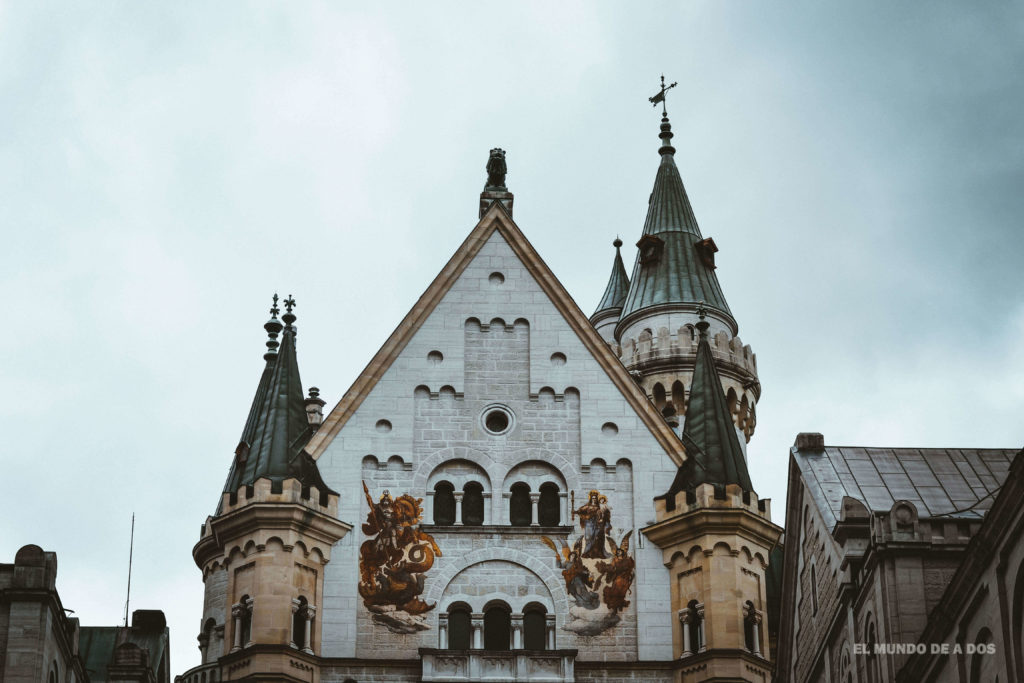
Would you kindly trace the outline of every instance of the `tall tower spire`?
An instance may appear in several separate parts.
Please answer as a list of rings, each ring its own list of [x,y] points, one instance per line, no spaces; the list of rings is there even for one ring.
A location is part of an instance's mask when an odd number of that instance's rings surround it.
[[[743,434],[742,445],[752,436],[756,420],[755,406],[761,394],[753,352],[738,339],[738,326],[717,278],[715,256],[718,249],[713,240],[702,234],[674,158],[673,134],[665,103],[666,93],[677,84],[665,85],[663,76],[660,91],[648,100],[663,107],[660,128],[659,163],[632,274],[613,333],[623,362],[660,409],[671,403],[679,415],[686,415],[699,345],[696,330],[698,306],[707,308],[708,344],[724,387],[725,399],[736,426]]]

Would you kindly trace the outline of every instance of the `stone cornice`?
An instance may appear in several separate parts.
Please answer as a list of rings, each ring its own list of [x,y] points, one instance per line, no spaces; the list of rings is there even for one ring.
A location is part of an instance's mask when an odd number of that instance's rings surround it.
[[[715,508],[700,508],[667,518],[654,524],[641,529],[642,533],[660,548],[664,550],[705,536],[714,535],[734,534],[760,544],[769,549],[774,546],[783,530],[773,523],[747,509],[717,507]]]
[[[205,528],[209,530],[200,540],[193,549],[194,560],[201,569],[210,561],[220,556],[232,542],[259,531],[264,532],[272,530],[289,530],[323,543],[328,549],[351,530],[351,525],[297,503],[253,503],[209,520]]]

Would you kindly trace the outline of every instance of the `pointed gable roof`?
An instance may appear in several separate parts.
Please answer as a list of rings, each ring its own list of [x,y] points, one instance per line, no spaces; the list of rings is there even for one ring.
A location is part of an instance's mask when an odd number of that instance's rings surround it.
[[[688,304],[694,306],[702,302],[732,320],[732,315],[714,271],[713,260],[701,250],[716,250],[713,246],[707,244],[702,236],[680,175],[674,160],[675,149],[669,144],[672,136],[667,117],[662,119],[662,138],[665,142],[660,150],[661,158],[650,200],[642,237],[637,246],[642,247],[645,243],[660,242],[659,253],[655,258],[646,258],[643,248],[638,254],[630,284],[620,317],[620,326],[645,309],[668,304]]]
[[[693,377],[692,391],[686,413],[682,439],[689,457],[679,469],[670,489],[663,497],[672,500],[679,491],[690,490],[703,483],[726,485],[738,484],[746,491],[753,490],[746,462],[730,412],[726,403],[724,390],[713,359],[707,337],[708,323],[702,319],[697,325],[700,335]]]
[[[536,281],[575,333],[671,459],[678,465],[685,459],[685,450],[678,438],[612,352],[581,310],[517,226],[501,202],[494,202],[433,281],[327,417],[305,449],[312,457],[318,458],[354,413],[482,248],[494,232],[498,232],[506,241],[526,270]]]
[[[601,314],[620,311],[629,289],[629,280],[622,259],[620,249],[623,243],[620,238],[616,238],[613,243],[616,251],[612,270],[603,296],[594,313],[591,317],[592,321]]]
[[[312,436],[314,431],[307,418],[295,347],[296,328],[292,325],[296,317],[289,311],[282,318],[284,326],[274,317],[265,326],[270,334],[269,351],[265,354],[266,364],[225,484],[225,492],[232,493],[265,477],[275,483],[291,478],[299,479],[302,484],[316,487],[321,491],[331,491],[323,482],[315,465],[300,453]],[[283,329],[280,348],[275,351],[277,333]]]

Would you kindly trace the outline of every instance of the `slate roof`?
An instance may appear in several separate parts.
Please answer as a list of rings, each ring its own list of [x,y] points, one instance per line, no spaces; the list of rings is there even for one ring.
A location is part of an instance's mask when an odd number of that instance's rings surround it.
[[[322,480],[314,460],[303,451],[315,431],[308,421],[295,348],[295,316],[289,312],[282,316],[284,323],[280,348],[274,352],[276,332],[283,329],[275,317],[265,325],[271,337],[270,350],[265,356],[266,364],[224,488],[224,492],[233,493],[261,478],[266,478],[275,483],[294,477],[306,486],[316,486],[319,491],[333,493]]]
[[[622,259],[620,251],[623,242],[618,238],[612,243],[616,251],[612,270],[603,296],[591,318],[592,319],[602,312],[614,310],[621,310],[629,288],[629,280]]]
[[[675,149],[668,143],[672,136],[666,117],[662,125],[662,137],[665,142],[660,150],[661,160],[656,176],[643,231],[644,236],[656,236],[663,241],[662,253],[656,263],[642,264],[638,253],[620,320],[625,321],[628,316],[651,306],[676,303],[698,304],[702,302],[708,307],[719,311],[731,319],[732,315],[714,270],[701,259],[696,244],[703,239],[674,159]]]
[[[826,446],[823,451],[791,449],[792,454],[814,501],[830,529],[840,518],[842,498],[849,496],[862,502],[869,511],[889,511],[896,500],[908,500],[916,506],[921,517],[942,515],[982,518],[993,503],[996,493],[1006,478],[1012,461],[1019,449],[870,448]]]
[[[681,465],[669,490],[663,497],[670,500],[680,491],[693,489],[702,483],[723,484],[739,484],[745,492],[753,490],[745,459],[736,429],[726,402],[724,389],[717,371],[707,338],[708,323],[702,319],[697,325],[700,335],[696,357],[691,394],[685,418],[682,440],[687,452],[687,460]]]

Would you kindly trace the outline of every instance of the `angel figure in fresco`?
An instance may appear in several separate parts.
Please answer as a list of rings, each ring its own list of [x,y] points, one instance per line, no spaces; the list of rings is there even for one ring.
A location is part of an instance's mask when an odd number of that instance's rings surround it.
[[[386,490],[378,502],[374,502],[364,481],[364,490],[369,507],[367,521],[362,524],[362,532],[369,537],[360,547],[360,581],[358,589],[368,610],[383,606],[390,606],[411,615],[419,615],[436,607],[419,599],[424,589],[424,573],[432,567],[435,557],[442,554],[432,537],[418,528],[422,513],[421,500],[404,493],[394,500]]]
[[[571,548],[566,542],[562,541],[561,551],[550,538],[542,535],[542,541],[555,552],[557,565],[561,570],[568,591],[575,601],[577,606],[587,610],[596,609],[600,603],[599,595],[592,589],[593,579],[589,569],[582,561],[577,549]]]
[[[602,594],[604,605],[615,614],[629,606],[630,602],[624,598],[629,593],[635,574],[635,560],[628,555],[629,541],[632,534],[632,529],[624,536],[620,545],[615,547],[611,562],[597,562],[596,567],[600,573],[594,587],[596,591],[604,583]]]
[[[606,548],[606,539],[611,531],[611,511],[607,503],[607,497],[596,490],[590,490],[588,498],[588,502],[577,509],[573,510],[573,516],[579,516],[582,533],[583,547],[581,557],[590,559],[605,559],[609,557]]]

